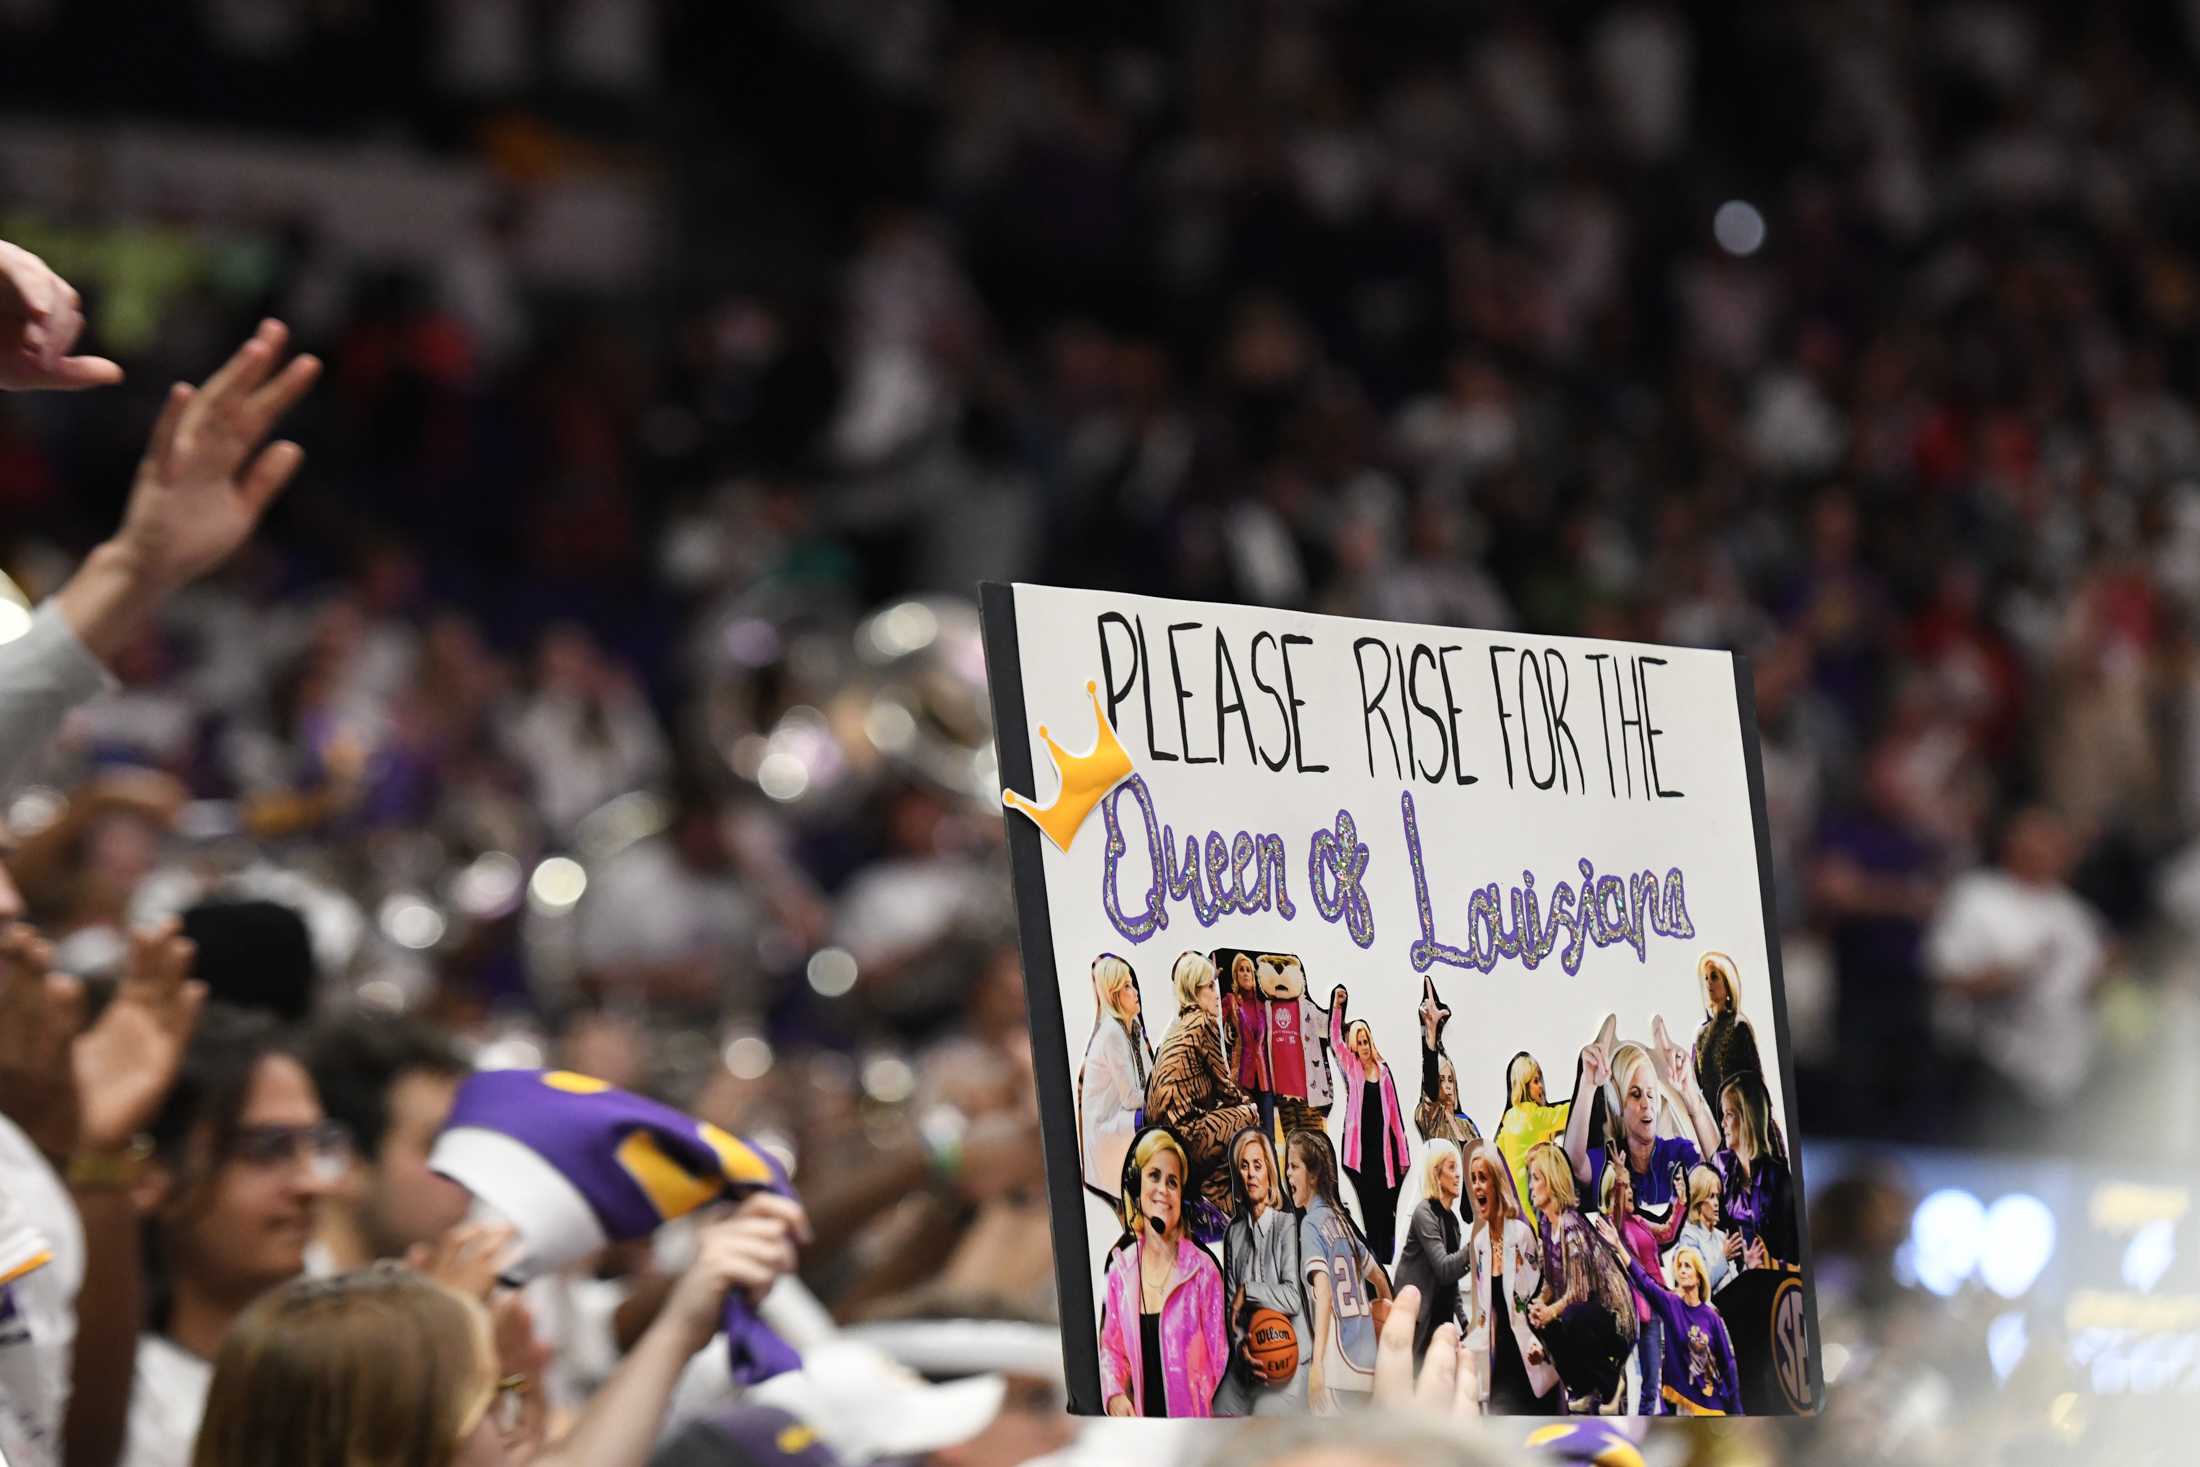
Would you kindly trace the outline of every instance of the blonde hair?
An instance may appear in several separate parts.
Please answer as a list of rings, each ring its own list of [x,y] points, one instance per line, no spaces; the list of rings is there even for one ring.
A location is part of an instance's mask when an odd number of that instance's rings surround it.
[[[1599,1207],[1601,1211],[1617,1220],[1616,1193],[1621,1184],[1632,1186],[1632,1178],[1624,1164],[1608,1164],[1604,1169],[1599,1185]]]
[[[1248,1145],[1257,1144],[1263,1149],[1267,1175],[1267,1195],[1262,1201],[1266,1207],[1273,1209],[1283,1206],[1283,1177],[1273,1143],[1266,1131],[1258,1128],[1248,1128],[1240,1132],[1229,1151],[1229,1161],[1235,1185],[1242,1191],[1243,1185],[1241,1163],[1242,1152]]]
[[[1542,1067],[1532,1054],[1522,1051],[1515,1056],[1508,1066],[1507,1077],[1508,1103],[1515,1106],[1530,1103],[1530,1089],[1534,1080],[1542,1074]]]
[[[1172,969],[1172,981],[1180,1010],[1196,1006],[1198,990],[1215,979],[1215,967],[1211,960],[1199,952],[1187,950],[1176,959]]]
[[[1682,1244],[1674,1249],[1669,1257],[1670,1269],[1675,1281],[1675,1291],[1679,1292],[1683,1287],[1678,1280],[1678,1266],[1683,1259],[1690,1261],[1695,1269],[1699,1297],[1693,1302],[1700,1303],[1707,1302],[1709,1295],[1709,1275],[1706,1263],[1700,1251],[1692,1245]]]
[[[1424,1143],[1424,1153],[1421,1163],[1421,1179],[1425,1195],[1432,1198],[1438,1195],[1437,1176],[1442,1163],[1448,1157],[1458,1160],[1459,1154],[1457,1148],[1450,1142],[1439,1138]],[[1462,1169],[1462,1184],[1465,1174]]]
[[[1135,973],[1125,959],[1111,953],[1096,958],[1092,966],[1092,976],[1102,1011],[1126,1022],[1130,1016],[1124,1013],[1120,1005],[1121,996],[1127,990],[1134,990],[1136,981]]]
[[[1361,1033],[1365,1033],[1369,1050],[1377,1064],[1382,1062],[1382,1055],[1373,1037],[1371,1025],[1364,1019],[1353,1020],[1347,1027],[1345,1036],[1348,1047],[1353,1044],[1357,1035]]]
[[[1540,1176],[1547,1187],[1553,1209],[1561,1211],[1579,1206],[1571,1164],[1555,1143],[1547,1141],[1538,1144],[1529,1151],[1524,1165],[1531,1176]]]
[[[1724,952],[1705,952],[1698,960],[1697,975],[1706,1014],[1713,1013],[1708,987],[1708,979],[1715,971],[1724,979],[1727,989],[1727,1002],[1723,1011],[1732,1014],[1739,1013],[1739,990],[1738,969],[1733,959]]]
[[[1481,1161],[1488,1171],[1491,1191],[1496,1210],[1502,1219],[1514,1216],[1515,1202],[1511,1192],[1511,1170],[1495,1147],[1485,1139],[1474,1139],[1465,1144],[1462,1165],[1462,1192],[1473,1223],[1484,1224],[1489,1221],[1473,1203],[1472,1172],[1477,1160]]]
[[[1686,1210],[1684,1216],[1692,1219],[1698,1210],[1706,1203],[1716,1204],[1720,1201],[1722,1193],[1721,1178],[1715,1169],[1707,1165],[1698,1165],[1689,1172]]]
[[[1183,1191],[1188,1196],[1190,1188],[1191,1168],[1189,1158],[1183,1146],[1174,1134],[1160,1127],[1152,1127],[1141,1134],[1128,1155],[1120,1203],[1121,1215],[1126,1228],[1135,1235],[1139,1235],[1147,1223],[1141,1204],[1141,1189],[1138,1180],[1149,1163],[1163,1150],[1173,1154],[1177,1162]],[[1179,1230],[1182,1226],[1182,1211],[1180,1205]]]
[[[263,1297],[242,1313],[222,1340],[191,1467],[257,1467],[273,1461],[309,1467],[447,1467],[494,1400],[497,1377],[488,1316],[479,1303],[394,1263],[385,1263],[331,1279],[299,1279]]]
[[[1654,1097],[1653,1112],[1654,1119],[1664,1103],[1663,1089],[1656,1072],[1656,1067],[1647,1048],[1637,1041],[1624,1041],[1613,1052],[1608,1080],[1609,1094],[1605,1121],[1607,1144],[1614,1148],[1624,1148],[1623,1096],[1629,1080],[1640,1068],[1649,1067],[1650,1083]]]

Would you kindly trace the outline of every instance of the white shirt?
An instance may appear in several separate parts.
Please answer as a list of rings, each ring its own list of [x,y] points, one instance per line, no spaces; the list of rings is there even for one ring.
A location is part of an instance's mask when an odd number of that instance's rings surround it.
[[[1138,1081],[1130,1037],[1112,1013],[1103,1015],[1090,1041],[1078,1082],[1085,1179],[1089,1185],[1112,1195],[1120,1188],[1122,1163],[1135,1129],[1136,1112],[1145,1103],[1145,1087]]]
[[[41,604],[20,636],[0,644],[0,789],[12,783],[49,743],[68,711],[101,691],[120,686],[81,642],[51,600]]]
[[[85,1244],[80,1217],[60,1178],[26,1135],[6,1117],[0,1115],[0,1246],[7,1246],[13,1262],[0,1272],[14,1272],[13,1280],[0,1286],[0,1458],[12,1467],[48,1467],[61,1461],[61,1432],[67,1404],[76,1325],[74,1308],[85,1270]],[[41,1253],[50,1255],[45,1263],[30,1266]]]
[[[1943,983],[2005,968],[2015,973],[2018,987],[2005,994],[1980,1000],[1945,994],[1937,1014],[1945,1028],[1970,1039],[1984,1059],[2042,1103],[2050,1104],[2074,1097],[2089,1073],[2094,1025],[2089,993],[2104,950],[2092,909],[2067,888],[2030,885],[1996,869],[1965,874],[1948,889],[1924,942],[1928,970]]]
[[[147,1331],[140,1335],[128,1420],[126,1441],[119,1467],[188,1467],[211,1384],[214,1366],[164,1337]]]

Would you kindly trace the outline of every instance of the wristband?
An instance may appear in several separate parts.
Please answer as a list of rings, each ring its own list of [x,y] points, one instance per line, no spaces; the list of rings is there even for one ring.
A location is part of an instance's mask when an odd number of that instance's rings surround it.
[[[81,1150],[71,1156],[66,1167],[66,1180],[72,1190],[85,1191],[124,1190],[135,1186],[142,1178],[153,1155],[154,1147],[150,1138],[141,1134],[119,1151]]]

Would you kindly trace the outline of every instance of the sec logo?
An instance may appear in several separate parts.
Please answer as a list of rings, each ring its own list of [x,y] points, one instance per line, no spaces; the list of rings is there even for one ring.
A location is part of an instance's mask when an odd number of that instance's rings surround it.
[[[1812,1409],[1812,1400],[1803,1291],[1799,1280],[1789,1279],[1780,1285],[1772,1300],[1770,1330],[1775,1373],[1791,1409],[1801,1413]]]
[[[1293,1027],[1294,1015],[1290,1009],[1279,1009],[1275,1016],[1276,1027],[1281,1030],[1288,1030]]]

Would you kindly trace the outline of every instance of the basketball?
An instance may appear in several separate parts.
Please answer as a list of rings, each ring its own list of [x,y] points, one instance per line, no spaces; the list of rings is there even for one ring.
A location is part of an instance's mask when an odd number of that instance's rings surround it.
[[[1267,1385],[1277,1388],[1289,1382],[1297,1371],[1299,1359],[1298,1341],[1289,1317],[1274,1309],[1258,1308],[1252,1312],[1248,1327],[1246,1354]]]

